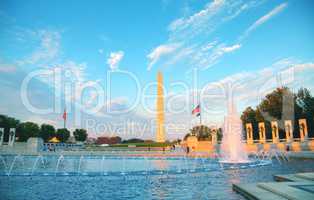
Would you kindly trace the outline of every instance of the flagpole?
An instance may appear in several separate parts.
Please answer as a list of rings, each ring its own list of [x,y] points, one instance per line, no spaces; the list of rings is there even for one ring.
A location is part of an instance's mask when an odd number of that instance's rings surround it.
[[[66,129],[66,109],[64,109],[63,117],[64,121],[64,129]]]
[[[200,115],[200,125],[202,125],[202,114],[201,109],[202,111],[201,105],[200,94],[198,94],[199,104],[200,113],[199,111]]]
[[[66,94],[65,96],[66,92],[65,83],[65,78],[63,75],[63,80],[62,81],[63,85],[64,99],[64,111],[63,115],[64,123],[64,129],[66,129],[66,121],[67,117],[66,108]]]

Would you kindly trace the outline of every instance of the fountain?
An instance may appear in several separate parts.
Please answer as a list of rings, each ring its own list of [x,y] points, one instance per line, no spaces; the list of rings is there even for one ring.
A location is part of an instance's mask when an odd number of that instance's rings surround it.
[[[33,165],[31,173],[33,175],[37,165],[38,161],[41,160],[41,165],[44,166],[45,166],[45,161],[42,155],[38,155]]]
[[[64,156],[62,155],[60,155],[57,161],[57,163],[55,171],[55,175],[57,175],[60,163],[60,162],[64,160]]]
[[[221,147],[221,154],[222,158],[220,162],[229,163],[247,163],[251,161],[248,158],[247,152],[245,150],[244,145],[242,142],[242,124],[241,120],[238,115],[237,112],[235,104],[233,103],[232,92],[230,86],[228,91],[227,98],[228,107],[227,116],[225,116],[223,130],[223,135]]]
[[[17,160],[18,159],[22,160],[22,165],[24,166],[25,165],[24,162],[23,158],[20,154],[15,156],[14,157],[14,158],[8,172],[8,176],[10,176],[12,172],[14,166]]]
[[[0,158],[2,162],[4,169],[5,174],[7,169],[7,164],[3,156],[0,155]]]
[[[77,174],[79,175],[81,171],[81,165],[82,161],[84,158],[84,157],[82,154],[79,160],[79,162]]]

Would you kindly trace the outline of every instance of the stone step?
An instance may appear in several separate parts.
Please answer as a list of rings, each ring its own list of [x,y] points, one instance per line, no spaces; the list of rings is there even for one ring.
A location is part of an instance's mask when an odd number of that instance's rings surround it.
[[[296,174],[292,174],[278,175],[274,175],[274,180],[280,182],[288,181],[293,182],[299,182],[310,181],[314,181],[314,173],[300,173]]]
[[[280,196],[287,199],[292,200],[313,200],[314,198],[314,183],[309,181],[305,181],[307,182],[283,182],[277,183],[279,182],[271,183],[258,183],[257,186],[258,187],[262,189],[266,190],[272,193]]]
[[[314,181],[314,173],[313,172],[311,173],[297,173],[295,176],[299,178],[301,178],[305,180],[307,180]]]
[[[283,197],[279,195],[278,195],[259,187],[255,184],[254,183],[252,184],[233,184],[233,190],[245,197],[246,199],[253,200],[285,200],[287,199]]]

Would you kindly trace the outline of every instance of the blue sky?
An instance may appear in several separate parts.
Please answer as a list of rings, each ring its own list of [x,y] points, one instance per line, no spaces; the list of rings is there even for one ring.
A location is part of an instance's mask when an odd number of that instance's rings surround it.
[[[314,2],[309,0],[263,1],[184,0],[136,1],[125,0],[117,1],[23,1],[5,0],[0,2],[0,89],[7,95],[0,100],[1,113],[17,117],[24,121],[31,120],[41,123],[47,122],[62,127],[60,117],[66,102],[69,115],[68,128],[86,127],[86,120],[94,119],[100,130],[90,127],[90,132],[95,135],[108,134],[117,134],[126,137],[139,136],[126,133],[125,129],[118,130],[122,123],[129,120],[140,125],[149,124],[146,128],[152,126],[155,114],[146,110],[143,102],[135,103],[137,95],[141,98],[146,94],[155,94],[154,86],[145,90],[146,86],[156,80],[157,71],[163,71],[166,94],[166,101],[170,101],[172,96],[176,94],[194,96],[193,91],[199,91],[208,84],[209,88],[205,93],[217,93],[217,89],[211,86],[228,82],[241,84],[235,93],[239,112],[249,105],[257,105],[262,95],[277,86],[284,84],[292,88],[307,87],[313,91],[313,87],[314,31],[314,15],[312,11]],[[190,111],[196,102],[192,100],[184,104],[178,96],[171,106],[183,111],[176,113],[166,109],[166,121],[179,125],[196,123]],[[54,108],[49,114],[34,113],[23,101],[21,93],[23,80],[31,73],[40,69],[52,72],[31,81],[27,95],[32,105],[42,108]],[[223,100],[204,98],[204,107],[217,108],[218,112],[204,111],[204,123],[211,125],[221,125],[225,112]],[[61,89],[67,83],[77,85],[99,86],[103,89],[104,99],[100,98],[91,88],[83,92],[75,88],[68,91]],[[68,70],[72,75],[59,82],[53,82],[54,73],[59,69],[64,73]],[[169,131],[168,138],[175,138],[185,134],[189,126],[181,130]],[[150,138],[154,136],[154,128],[143,131],[141,137]],[[198,75],[198,86],[194,88],[192,74],[194,68]],[[104,108],[95,112],[91,111],[93,106],[99,102]],[[135,83],[130,74],[134,75],[142,91],[138,94]],[[188,88],[172,85],[181,80]],[[70,95],[79,93],[83,103]],[[151,98],[147,102],[153,110],[155,101]],[[107,72],[112,72],[112,82],[108,83]],[[117,111],[129,112],[110,113],[105,108]],[[107,127],[115,123],[113,130]],[[111,98],[107,95],[110,86]],[[136,105],[132,109],[128,110],[132,105]],[[292,76],[289,70],[294,72]]]

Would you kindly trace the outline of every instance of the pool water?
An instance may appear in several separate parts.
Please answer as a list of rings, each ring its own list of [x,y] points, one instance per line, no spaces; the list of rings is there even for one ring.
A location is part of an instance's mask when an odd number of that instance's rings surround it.
[[[284,174],[300,172],[308,172],[314,170],[314,160],[300,160],[280,161],[274,160],[267,162],[260,162],[243,165],[223,165],[216,160],[200,158],[149,158],[97,156],[65,156],[62,158],[55,156],[48,156],[41,158],[30,156],[23,157],[5,156],[0,165],[0,199],[44,199],[42,200],[53,199],[71,200],[78,199],[190,199],[244,199],[239,195],[231,190],[232,183],[243,183],[267,181],[272,181],[273,174]]]

